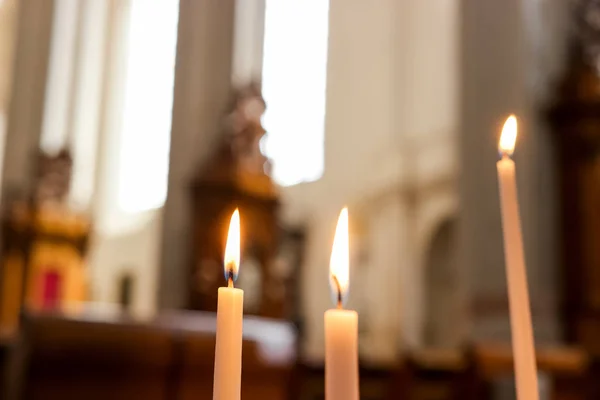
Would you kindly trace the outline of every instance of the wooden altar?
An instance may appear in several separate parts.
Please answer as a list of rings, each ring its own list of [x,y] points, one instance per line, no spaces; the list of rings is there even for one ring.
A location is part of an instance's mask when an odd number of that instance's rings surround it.
[[[68,151],[64,150],[53,156],[40,153],[37,158],[34,191],[28,195],[7,200],[3,205],[0,218],[2,233],[0,273],[0,333],[10,334],[17,330],[19,315],[24,307],[35,309],[52,309],[61,307],[68,303],[85,301],[87,286],[85,264],[85,255],[91,227],[88,218],[72,211],[64,204],[69,188],[71,176],[72,160]]]
[[[235,208],[239,208],[241,223],[241,262],[239,279],[235,285],[245,290],[245,314],[282,319],[294,318],[295,291],[294,281],[297,265],[285,257],[279,257],[285,235],[278,221],[279,199],[278,188],[269,176],[270,162],[261,152],[259,143],[265,133],[260,120],[266,106],[257,85],[252,84],[236,92],[214,154],[200,170],[194,181],[191,189],[193,212],[193,262],[190,268],[190,289],[189,307],[196,310],[216,311],[218,287],[225,285],[223,269],[223,256],[228,221]]]

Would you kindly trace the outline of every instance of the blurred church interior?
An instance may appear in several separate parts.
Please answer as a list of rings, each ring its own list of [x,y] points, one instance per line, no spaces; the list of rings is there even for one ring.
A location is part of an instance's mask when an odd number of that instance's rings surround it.
[[[451,400],[456,399],[514,399],[510,326],[495,162],[500,126],[510,112],[519,116],[518,183],[542,400],[600,399],[600,27],[600,2],[593,0],[405,0],[0,0],[0,399],[104,399],[212,399],[216,290],[225,284],[222,264],[228,218],[237,206],[241,211],[243,244],[238,286],[245,290],[242,395],[243,399],[323,399],[324,311],[334,306],[329,288],[328,265],[337,214],[344,205],[349,206],[351,280],[348,307],[358,310],[361,399]]]

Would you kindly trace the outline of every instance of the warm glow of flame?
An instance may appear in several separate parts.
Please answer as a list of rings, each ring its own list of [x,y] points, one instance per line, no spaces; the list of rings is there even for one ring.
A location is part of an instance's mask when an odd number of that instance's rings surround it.
[[[229,274],[233,273],[233,280],[236,279],[239,271],[240,259],[240,218],[239,211],[237,208],[232,215],[230,222],[224,257],[224,268],[225,278],[229,280]]]
[[[499,152],[504,155],[505,154],[509,156],[513,155],[517,134],[517,120],[514,115],[510,115],[504,124],[501,135],[499,143]]]
[[[349,284],[349,244],[348,221],[348,211],[345,207],[340,213],[335,234],[330,261],[330,284],[333,292],[338,300],[338,306],[341,306],[342,300],[347,292]]]

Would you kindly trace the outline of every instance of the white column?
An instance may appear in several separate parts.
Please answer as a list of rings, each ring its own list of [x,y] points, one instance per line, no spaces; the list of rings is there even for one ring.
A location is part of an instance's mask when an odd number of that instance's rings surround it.
[[[372,167],[373,158],[383,149],[389,148],[394,131],[393,116],[397,111],[394,107],[396,89],[393,84],[396,72],[393,60],[396,54],[394,31],[395,0],[379,0],[375,2],[359,0],[331,0],[330,5],[326,111],[325,134],[325,179],[330,179],[337,188],[344,188],[355,193],[363,189],[369,179],[367,170]]]
[[[394,5],[394,46],[393,51],[394,61],[395,136],[404,136],[402,144],[415,140],[422,142],[436,135],[452,132],[456,129],[458,102],[457,93],[460,49],[459,34],[460,25],[459,16],[459,0],[430,0],[426,2],[420,1],[397,1]]]
[[[474,0],[463,0],[462,13],[462,35],[461,121],[459,147],[461,167],[460,182],[461,205],[460,230],[461,263],[467,268],[471,301],[478,304],[482,298],[490,302],[506,301],[507,296],[499,202],[495,164],[498,158],[497,146],[501,125],[509,113],[515,113],[521,117],[519,141],[515,155],[519,168],[519,191],[521,203],[526,256],[529,270],[534,271],[536,266],[531,253],[532,224],[531,209],[527,203],[529,192],[527,186],[533,184],[526,156],[534,133],[529,130],[530,102],[525,76],[526,66],[523,44],[524,38],[521,0],[508,0],[500,2],[482,2]],[[506,339],[509,335],[508,310],[504,313],[500,310],[493,315],[476,316],[471,333],[474,337]],[[535,279],[535,274],[530,272],[530,283]]]

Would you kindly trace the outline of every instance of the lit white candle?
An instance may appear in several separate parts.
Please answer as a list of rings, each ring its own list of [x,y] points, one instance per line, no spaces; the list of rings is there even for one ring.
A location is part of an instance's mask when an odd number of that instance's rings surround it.
[[[524,256],[516,185],[515,164],[511,158],[517,135],[517,120],[512,114],[506,121],[503,128],[499,144],[499,150],[501,157],[497,164],[503,227],[505,256],[512,336],[512,341],[517,394],[518,400],[532,400],[539,399],[537,370],[526,271],[526,266]]]
[[[348,227],[348,211],[345,207],[341,212],[338,220],[330,262],[330,282],[337,299],[337,309],[331,309],[325,312],[325,378],[326,400],[359,400],[358,344],[358,316],[356,311],[342,309],[343,301],[349,287],[349,250]]]
[[[217,323],[213,390],[213,400],[239,400],[241,396],[241,368],[242,346],[243,304],[243,290],[234,288],[233,284],[238,273],[240,262],[240,222],[239,211],[236,209],[231,218],[225,252],[224,263],[225,276],[229,286],[218,288]]]

